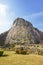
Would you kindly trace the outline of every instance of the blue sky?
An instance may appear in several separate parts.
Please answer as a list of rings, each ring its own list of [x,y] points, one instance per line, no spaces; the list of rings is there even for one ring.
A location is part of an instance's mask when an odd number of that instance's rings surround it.
[[[15,19],[15,18],[20,17],[25,19],[29,21],[33,24],[33,26],[38,28],[39,30],[43,31],[43,0],[0,0],[0,33],[4,32],[11,28],[12,24]]]

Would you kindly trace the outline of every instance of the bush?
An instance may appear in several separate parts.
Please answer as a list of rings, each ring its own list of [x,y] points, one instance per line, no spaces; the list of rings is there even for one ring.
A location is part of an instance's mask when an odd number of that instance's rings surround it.
[[[43,50],[42,49],[38,49],[38,55],[43,55]]]
[[[30,49],[28,49],[28,53],[31,54],[36,54],[36,49],[32,48]]]
[[[24,48],[26,47],[21,47],[21,54],[26,54],[27,53],[27,49]]]
[[[15,47],[15,52],[18,54],[27,54],[27,48],[24,46],[18,46],[20,47]]]
[[[4,52],[3,50],[0,50],[0,56],[2,56]]]

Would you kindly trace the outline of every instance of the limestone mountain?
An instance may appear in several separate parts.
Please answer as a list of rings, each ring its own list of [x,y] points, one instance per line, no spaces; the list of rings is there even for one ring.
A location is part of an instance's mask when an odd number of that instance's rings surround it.
[[[14,19],[16,20],[14,21],[12,26],[10,30],[8,32],[4,32],[6,33],[0,35],[0,43],[1,41],[5,43],[5,44],[9,44],[7,43],[12,44],[32,44],[32,43],[36,44],[41,42],[42,41],[43,43],[43,32],[39,31],[37,28],[33,27],[33,26],[30,22],[25,20],[21,18],[16,18],[18,19]]]
[[[27,43],[25,44],[34,43],[39,43],[40,41],[40,36],[31,23],[21,18],[17,18],[13,23],[13,24],[6,38],[5,44],[6,43],[8,43],[12,44],[16,43],[19,44],[20,43],[24,44]]]

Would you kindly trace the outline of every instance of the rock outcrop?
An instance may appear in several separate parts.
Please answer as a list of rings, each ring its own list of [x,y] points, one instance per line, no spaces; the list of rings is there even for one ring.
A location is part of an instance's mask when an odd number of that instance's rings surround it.
[[[6,38],[8,33],[8,31],[5,32],[1,34],[0,35],[0,46],[3,46],[5,43]]]

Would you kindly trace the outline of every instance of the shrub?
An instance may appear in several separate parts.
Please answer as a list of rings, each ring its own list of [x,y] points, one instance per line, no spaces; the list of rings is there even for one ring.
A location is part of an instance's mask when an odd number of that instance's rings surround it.
[[[2,56],[4,52],[3,50],[0,50],[0,56]]]
[[[31,54],[36,54],[36,49],[31,48],[33,49],[28,49],[28,53]]]
[[[21,54],[26,54],[27,53],[27,49],[24,48],[26,47],[21,47]]]
[[[39,47],[39,45],[36,46]]]
[[[27,54],[27,48],[24,46],[18,46],[20,47],[15,47],[15,52],[18,54]]]
[[[43,44],[41,47],[43,48]]]
[[[43,55],[43,49],[38,49],[38,55]]]
[[[21,48],[17,47],[16,46],[15,51],[17,54],[20,54],[20,49]]]

